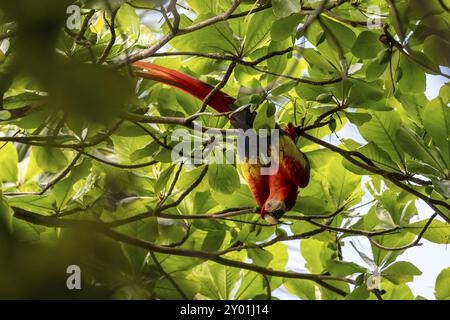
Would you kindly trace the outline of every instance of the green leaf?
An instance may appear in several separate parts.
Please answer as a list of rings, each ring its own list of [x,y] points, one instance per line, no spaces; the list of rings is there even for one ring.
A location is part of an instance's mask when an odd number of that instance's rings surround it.
[[[346,25],[336,20],[329,18],[325,16],[321,16],[321,20],[333,33],[337,37],[340,44],[345,53],[350,51],[354,45],[356,39],[356,35],[352,29]]]
[[[262,275],[258,273],[251,271],[245,271],[243,276],[242,281],[236,294],[234,298],[236,300],[249,300],[253,298],[258,295],[266,293],[267,291],[265,287],[265,283]]]
[[[268,70],[271,72],[276,73],[283,73],[287,65],[287,55],[278,55],[268,60],[267,61]],[[280,51],[288,47],[287,41],[278,42],[274,41],[272,41],[269,46],[268,48],[268,52]],[[276,78],[275,76],[270,76],[268,81],[273,82]]]
[[[236,52],[239,47],[239,43],[233,36],[233,32],[227,21],[222,21],[192,33],[187,36],[177,37],[171,41],[171,46],[180,51],[185,50],[200,52],[209,52],[207,53],[216,52]],[[210,13],[199,15],[193,23],[185,16],[183,14],[180,27],[186,27],[212,17],[216,15]]]
[[[373,102],[380,101],[384,97],[385,93],[380,89],[381,87],[379,82],[369,83],[365,81],[357,79],[351,79],[350,81],[352,85],[348,99],[348,103],[356,104],[359,107],[363,107],[365,108],[372,107]]]
[[[361,179],[361,177],[352,173],[347,170],[339,163],[330,163],[327,170],[327,174],[329,186],[329,192],[333,201],[334,207],[337,208],[341,207],[358,189]]]
[[[235,167],[231,165],[227,164],[210,164],[208,171],[208,182],[210,187],[214,190],[220,193],[227,194],[231,194],[240,188],[240,179]]]
[[[294,279],[285,279],[284,282],[284,287],[285,287],[287,291],[303,300],[315,300],[317,299],[316,294],[316,287],[311,281]]]
[[[427,132],[432,138],[434,144],[438,147],[441,154],[446,164],[447,168],[450,168],[450,111],[447,105],[443,102],[441,98],[437,97],[437,98],[431,101],[427,104],[423,110],[422,115],[422,120],[425,128]]]
[[[176,185],[177,189],[181,190],[185,190],[193,184],[200,176],[203,170],[204,170],[204,166],[200,166],[189,171],[182,171]],[[208,181],[207,183],[206,179],[202,179],[202,180],[195,190],[199,192],[209,191]]]
[[[347,118],[354,124],[359,126],[367,122],[369,122],[372,118],[372,116],[370,114],[366,113],[348,112],[344,112]]]
[[[372,142],[371,142],[366,145],[362,147],[357,150],[370,159],[378,166],[385,169],[389,171],[394,170],[398,170],[398,166],[391,158],[388,153],[383,150],[374,143]]]
[[[416,133],[409,129],[403,128],[399,128],[397,131],[396,137],[399,145],[403,150],[413,158],[421,160],[426,163],[436,168],[442,168],[439,162],[435,157],[429,148],[427,147],[423,141]]]
[[[158,230],[158,223],[156,217],[151,217],[148,219],[142,220],[131,223],[120,227],[119,230],[129,236],[135,237],[144,240],[148,241],[153,242],[157,239],[159,235]],[[128,260],[132,268],[135,272],[139,272],[146,258],[148,253],[144,250],[130,245],[121,244],[121,248]],[[132,206],[137,206],[136,203],[141,206],[141,202],[133,202],[123,205],[118,211],[124,210],[127,214],[133,215],[134,213],[126,211],[126,210]],[[144,211],[140,211],[135,213],[134,214],[141,213]]]
[[[379,220],[386,224],[388,227],[392,228],[396,226],[395,222],[394,222],[390,213],[381,203],[378,203],[375,209],[376,214]]]
[[[217,9],[218,7],[219,1],[215,0],[186,0],[187,4],[196,12],[201,14],[212,13],[217,13]]]
[[[402,247],[410,244],[414,241],[415,237],[412,233],[406,232],[402,232],[400,233],[396,233],[386,236],[374,237],[373,239],[383,246],[388,247]],[[379,248],[372,244],[372,249],[373,255],[376,265],[380,266],[388,264],[394,262],[397,257],[403,252],[401,251],[387,251]]]
[[[345,300],[366,300],[370,297],[370,293],[365,285],[361,285],[353,290],[352,292],[345,297]]]
[[[350,275],[357,273],[363,273],[367,271],[368,270],[352,262],[339,261],[335,260],[331,260],[327,262],[326,269],[333,275],[338,276],[342,276],[342,277]]]
[[[271,30],[271,36],[272,40],[277,41],[285,40],[286,39],[290,38],[298,25],[301,22],[302,18],[300,15],[290,15],[290,16],[276,20],[272,25]]]
[[[450,59],[448,53],[450,50],[450,42],[446,39],[435,35],[431,35],[425,39],[424,46],[424,53],[434,62],[441,66],[445,66],[450,67]]]
[[[325,89],[321,86],[318,86],[304,83],[300,83],[295,87],[296,93],[297,91],[298,96],[305,100],[310,101],[316,101],[317,97],[322,94],[326,93]]]
[[[32,195],[20,196],[14,197],[8,200],[8,202],[11,207],[24,209],[24,210],[41,214],[45,215],[49,215],[54,213],[55,201],[53,194],[49,194],[44,196],[38,196]]]
[[[305,215],[316,215],[319,213],[327,212],[328,211],[329,203],[322,198],[309,196],[303,196],[302,201],[298,201],[294,207],[293,210],[300,212]]]
[[[371,112],[372,120],[359,127],[359,130],[363,138],[374,143],[383,150],[388,153],[393,160],[398,163],[404,163],[404,153],[398,145],[396,141],[396,134],[397,130],[401,125],[401,121],[397,112],[394,111],[390,112]]]
[[[212,196],[218,203],[222,203],[226,205],[226,207],[236,207],[234,208],[243,207],[251,207],[256,205],[248,186],[241,184],[238,190],[237,190],[231,194],[225,194],[219,191],[212,190]]]
[[[157,193],[158,193],[164,189],[167,185],[171,177],[174,170],[177,166],[175,165],[173,165],[169,167],[161,172],[157,180],[154,185],[154,192]]]
[[[140,31],[140,19],[136,12],[136,10],[131,6],[127,4],[123,4],[125,5],[121,5],[116,17],[117,28],[120,28],[121,32],[126,34],[130,37],[137,39],[139,35]]]
[[[5,181],[16,182],[18,178],[18,154],[16,149],[12,143],[8,143],[0,145],[0,169],[1,167],[0,174],[0,182]]]
[[[383,49],[383,46],[378,39],[380,37],[376,33],[369,31],[362,31],[359,35],[354,44],[351,50],[354,55],[359,58],[364,59],[371,59],[377,57],[378,53]]]
[[[442,300],[450,300],[450,268],[445,268],[447,269],[442,270],[440,274],[438,276],[436,280],[435,289],[435,295],[437,299]]]
[[[400,67],[403,71],[403,75],[399,83],[399,87],[402,92],[416,94],[425,92],[426,86],[426,77],[425,72],[414,63],[408,58],[401,54],[400,61]]]
[[[143,147],[143,148],[133,151],[130,156],[130,160],[137,163],[138,161],[142,161],[144,158],[153,157],[161,148],[160,144],[159,146],[155,141],[153,141],[148,144]]]
[[[336,72],[337,70],[326,58],[317,51],[311,48],[307,48],[302,51],[303,57],[308,63],[312,68],[318,68],[322,71],[329,72]]]
[[[381,275],[388,280],[393,283],[397,285],[413,281],[414,276],[422,275],[422,272],[418,268],[409,262],[400,261],[394,263],[384,270],[382,271]]]
[[[38,147],[34,146],[33,149],[33,154],[35,158],[37,165],[44,171],[52,173],[56,173],[67,165],[68,161],[65,155],[62,150],[57,148]]]
[[[2,233],[5,228],[10,234],[13,230],[13,216],[14,212],[13,211],[8,205],[6,201],[3,197],[1,191],[0,192],[0,230]]]
[[[332,102],[333,95],[329,93],[323,93],[318,96],[317,96],[316,100],[319,102],[324,103],[328,103]]]
[[[299,13],[301,10],[301,1],[299,0],[272,0],[272,6],[275,16],[282,18],[286,17],[292,15],[290,14]]]
[[[82,179],[86,177],[89,173],[91,166],[91,162],[85,159],[82,163],[72,168],[69,175],[64,179],[55,185],[51,190],[55,197],[57,206],[60,209],[69,201],[76,191],[74,187],[77,182]]]
[[[271,103],[263,103],[265,104],[261,105],[254,120],[253,124],[253,128],[257,131],[263,129],[270,130],[275,128],[275,117],[274,115],[275,105]]]
[[[328,261],[332,259],[334,253],[332,249],[328,248],[328,244],[314,239],[301,240],[300,245],[301,253],[306,262],[305,267],[312,273],[320,273],[325,272]]]
[[[200,289],[200,283],[187,279],[188,273],[177,273],[176,275],[172,275],[172,280],[181,288],[188,299],[193,299],[198,293]],[[167,279],[167,277],[163,277],[162,279],[158,281],[155,291],[159,298],[163,300],[174,300],[178,299],[180,300],[185,299],[180,294],[175,288],[172,282]]]
[[[4,102],[3,107],[8,110],[16,109],[28,106],[31,106],[37,103],[37,102],[41,102],[44,98],[43,96],[35,94],[36,93],[27,92],[23,93],[16,96],[12,96],[5,99],[4,98]]]
[[[443,244],[450,244],[450,225],[446,223],[434,219],[423,236],[425,239],[434,243]],[[421,232],[428,221],[428,219],[413,223],[405,227],[408,231],[417,235]]]
[[[10,119],[11,117],[11,113],[9,111],[5,110],[0,110],[0,121],[4,121]]]
[[[271,10],[266,10],[261,12],[255,13],[252,17],[249,23],[245,39],[245,45],[244,43],[245,50],[245,54],[249,54],[255,51],[258,47],[263,45],[270,37],[271,30],[273,21],[276,20]]]
[[[203,265],[201,269],[203,273],[200,277],[201,281],[202,288],[201,293],[213,299],[226,300],[230,300],[234,289],[235,288],[240,277],[240,269],[222,265],[217,263],[209,262],[207,265],[207,269]]]
[[[388,282],[383,282],[381,288],[381,289],[386,291],[386,292],[383,296],[384,301],[385,300],[413,300],[414,296],[410,288],[405,284],[395,285]]]
[[[374,62],[369,63],[366,70],[366,80],[370,82],[374,81],[381,77],[387,68],[389,64],[381,64],[376,61],[372,61]]]

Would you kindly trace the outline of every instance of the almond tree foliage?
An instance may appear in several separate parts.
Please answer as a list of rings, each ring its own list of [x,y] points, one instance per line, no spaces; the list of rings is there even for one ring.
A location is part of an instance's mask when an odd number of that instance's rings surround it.
[[[0,296],[12,298],[59,297],[135,299],[276,299],[275,290],[281,287],[300,299],[417,299],[407,285],[423,272],[402,258],[403,252],[420,245],[423,239],[443,245],[450,243],[450,87],[443,85],[438,96],[430,101],[425,95],[427,74],[449,78],[449,0],[296,0],[250,1],[228,0],[135,0],[123,1],[17,0],[0,2],[0,183]],[[300,136],[298,145],[311,161],[312,181],[301,193],[294,209],[282,218],[283,225],[270,226],[260,219],[250,193],[241,176],[239,164],[203,165],[174,164],[171,160],[172,132],[181,128],[191,131],[194,122],[225,131],[231,127],[226,117],[215,115],[192,97],[155,82],[135,78],[129,64],[140,59],[185,72],[238,98],[238,105],[256,111],[255,128],[294,123]],[[66,290],[67,265],[80,265],[83,291]],[[437,299],[450,299],[450,270],[445,268],[436,280],[435,293]],[[289,255],[304,257],[306,271],[290,271],[287,265]],[[341,253],[343,245],[353,247],[367,264],[359,265]],[[294,253],[287,250],[289,241],[302,240]],[[75,4],[80,10],[80,23],[73,28],[76,17]],[[369,240],[370,246],[362,246],[360,240]],[[417,208],[430,208],[424,213]]]

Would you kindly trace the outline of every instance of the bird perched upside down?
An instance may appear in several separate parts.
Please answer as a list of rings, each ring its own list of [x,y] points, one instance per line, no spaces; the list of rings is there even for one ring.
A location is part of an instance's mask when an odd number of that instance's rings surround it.
[[[309,182],[310,172],[309,163],[306,157],[298,148],[295,143],[296,138],[295,129],[291,123],[285,130],[281,130],[279,141],[278,168],[266,176],[260,173],[264,165],[260,163],[250,163],[247,156],[241,163],[242,172],[256,202],[260,208],[261,217],[270,223],[277,223],[284,213],[294,207],[298,193],[298,188],[305,188]],[[146,62],[137,62],[132,65],[137,69],[135,74],[139,77],[167,84],[191,95],[202,101],[206,98],[213,89],[210,85],[177,71]],[[221,114],[236,110],[235,99],[218,90],[207,104]],[[235,128],[246,130],[252,128],[252,114],[247,110],[234,113],[230,116],[230,122]]]

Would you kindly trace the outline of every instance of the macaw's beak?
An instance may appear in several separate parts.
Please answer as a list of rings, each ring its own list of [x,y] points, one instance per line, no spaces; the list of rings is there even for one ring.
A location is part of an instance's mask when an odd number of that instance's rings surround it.
[[[286,211],[286,206],[284,202],[285,201],[275,200],[277,199],[272,199],[268,201],[267,201],[264,207],[263,213],[262,216],[269,224],[278,224],[279,222],[278,220],[283,216]]]
[[[277,225],[279,223],[278,219],[275,218],[269,214],[265,214],[264,217],[264,219],[268,224],[273,225]]]

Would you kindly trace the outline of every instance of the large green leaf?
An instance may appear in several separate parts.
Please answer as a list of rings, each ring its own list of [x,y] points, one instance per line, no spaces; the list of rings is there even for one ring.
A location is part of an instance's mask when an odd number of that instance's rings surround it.
[[[239,288],[234,297],[234,299],[239,300],[248,300],[267,292],[264,281],[263,276],[258,273],[250,271],[245,271],[242,278],[242,282],[239,287]]]
[[[8,232],[12,232],[13,226],[13,216],[14,212],[13,211],[8,205],[6,201],[3,197],[1,191],[0,193],[0,231],[4,232],[6,229]]]
[[[346,201],[350,200],[351,195],[357,191],[361,180],[361,177],[347,170],[339,163],[330,163],[327,170],[327,174],[329,186],[329,192],[333,201],[335,208],[341,207]]]
[[[44,97],[40,95],[34,93],[28,92],[17,95],[9,97],[4,100],[3,107],[8,110],[16,109],[28,106],[31,106],[39,102],[43,101]]]
[[[271,36],[272,40],[277,41],[285,40],[286,39],[290,38],[293,33],[300,22],[302,18],[300,15],[292,15],[276,20],[272,25],[271,32]]]
[[[337,39],[345,53],[351,50],[355,42],[356,38],[355,32],[347,25],[340,22],[334,19],[323,16],[321,16],[322,21],[331,31]]]
[[[410,129],[403,128],[399,128],[396,135],[397,140],[399,145],[402,149],[404,151],[412,157],[416,159],[421,160],[426,163],[435,168],[441,169],[442,167],[436,156],[438,154],[433,154],[432,150],[427,147],[421,138]]]
[[[265,43],[269,39],[273,21],[275,20],[275,16],[274,16],[272,11],[268,10],[254,14],[249,23],[246,35],[244,44],[245,50],[245,54],[250,54]]]
[[[383,48],[382,44],[378,39],[379,35],[371,31],[362,31],[359,35],[352,48],[352,52],[356,57],[364,59],[370,59],[375,58],[378,54]]]
[[[229,25],[225,20],[207,27],[198,30],[198,31],[185,36],[177,37],[170,42],[171,46],[179,50],[191,50],[199,52],[231,52],[236,53],[239,47],[238,41],[233,37],[233,33]],[[199,15],[193,23],[197,23],[214,16],[214,14],[205,14]],[[189,19],[182,15],[181,23],[181,27],[186,27],[191,25]]]
[[[367,271],[366,269],[352,262],[339,261],[335,260],[331,260],[327,262],[327,270],[332,274],[338,276],[346,276],[351,275],[357,273],[363,273]]]
[[[12,143],[5,143],[0,146],[0,169],[1,167],[0,174],[0,181],[6,181],[13,182],[17,181],[18,175],[18,154],[16,149]]]
[[[301,253],[303,257],[306,261],[306,268],[312,273],[321,273],[326,271],[327,264],[329,260],[332,260],[334,253],[328,246],[327,242],[323,242],[313,239],[307,239],[301,241],[300,245]]]
[[[403,92],[408,93],[415,94],[424,92],[426,87],[426,78],[425,73],[422,69],[418,67],[418,65],[413,62],[408,58],[403,55],[400,58],[400,66],[402,70],[403,75],[399,82],[399,87]]]
[[[55,185],[52,189],[53,194],[54,194],[57,206],[59,210],[69,201],[76,192],[75,185],[80,179],[86,178],[89,173],[91,166],[90,161],[85,160],[78,165],[74,166],[69,175],[64,179]]]
[[[301,1],[299,0],[273,0],[272,5],[273,11],[276,16],[281,18],[289,16],[292,14],[299,13],[301,10]]]
[[[316,291],[316,287],[312,282],[307,280],[289,279],[285,279],[284,284],[284,285],[288,292],[302,299],[303,300],[316,300],[317,298]]]
[[[443,159],[449,169],[450,167],[450,111],[448,107],[442,100],[440,97],[438,97],[428,103],[423,110],[422,115],[422,120],[425,128],[428,134],[432,137],[434,144],[438,147]]]
[[[399,261],[391,265],[387,268],[382,271],[382,276],[387,279],[391,282],[398,285],[404,283],[413,281],[414,276],[418,276],[423,273],[415,266],[409,262]]]
[[[226,266],[215,263],[210,263],[209,268],[210,274],[214,283],[216,286],[219,295],[221,299],[226,300],[230,299],[234,289],[240,277],[240,269]]]
[[[404,153],[398,145],[396,139],[396,134],[397,130],[401,125],[401,120],[397,112],[394,111],[390,112],[371,112],[372,117],[372,121],[366,123],[359,128],[359,131],[366,140],[374,143],[383,150],[389,154],[394,161],[400,164],[404,164]]]
[[[435,295],[437,299],[444,300],[450,300],[450,268],[445,268],[447,269],[442,270],[440,274],[438,276],[436,280],[435,291]]]
[[[220,193],[227,194],[231,194],[240,188],[240,179],[235,167],[231,165],[227,164],[212,164],[209,168],[207,176],[208,178],[209,186],[214,190]]]
[[[423,236],[426,239],[432,242],[440,244],[450,244],[450,225],[444,222],[439,221],[435,220],[428,226],[427,230]],[[422,231],[426,224],[427,224],[428,220],[422,220],[409,225],[405,227],[408,231],[417,235]]]
[[[52,173],[56,173],[67,165],[68,163],[66,156],[61,149],[56,148],[38,147],[33,147],[33,154],[37,164],[44,171]]]

